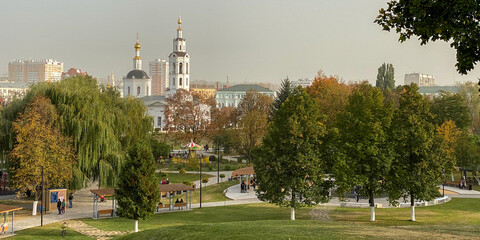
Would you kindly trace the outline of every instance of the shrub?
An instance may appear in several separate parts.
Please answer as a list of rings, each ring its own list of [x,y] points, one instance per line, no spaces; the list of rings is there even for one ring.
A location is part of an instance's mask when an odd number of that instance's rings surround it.
[[[180,175],[181,174],[185,174],[186,172],[187,171],[183,168],[179,170]]]
[[[184,183],[183,184],[187,185],[188,186],[193,186],[193,182],[191,181],[186,180],[182,182]]]
[[[224,168],[225,171],[230,171],[231,170],[231,166],[229,165],[225,165]]]
[[[221,173],[223,174],[220,174],[219,176],[222,180],[222,182],[224,177],[225,179],[225,174]]]
[[[163,165],[164,163],[165,165],[165,159],[164,161],[163,159],[158,162]]]
[[[164,178],[168,177],[168,173],[164,172],[160,172],[159,174],[160,178]]]
[[[181,163],[176,165],[176,169],[179,170],[184,168],[184,165]]]
[[[204,177],[202,180],[203,181],[201,182],[205,184],[209,182],[209,178],[208,177]]]
[[[239,164],[243,163],[243,158],[242,157],[238,157],[237,160],[237,161]]]
[[[216,156],[212,155],[210,156],[209,157],[209,161],[211,162],[215,162],[216,160]]]

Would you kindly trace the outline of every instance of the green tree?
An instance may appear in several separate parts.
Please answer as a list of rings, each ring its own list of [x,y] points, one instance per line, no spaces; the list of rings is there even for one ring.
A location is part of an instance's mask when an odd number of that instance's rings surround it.
[[[462,84],[461,83],[460,88],[458,94],[462,96],[462,98],[465,102],[468,109],[469,114],[472,121],[471,129],[473,133],[478,134],[480,133],[480,97],[478,93],[479,89],[479,87],[476,83],[470,82],[466,82]]]
[[[462,133],[458,138],[456,142],[455,148],[456,166],[462,169],[462,175],[465,176],[467,169],[472,170],[474,172],[479,169],[480,163],[480,149],[479,145],[480,141],[479,142],[478,136],[470,135],[466,132],[462,132]]]
[[[37,191],[41,185],[41,169],[44,168],[44,181],[48,183],[49,188],[63,187],[67,186],[72,177],[72,168],[76,163],[71,139],[62,135],[58,129],[59,125],[58,116],[54,106],[50,102],[50,100],[42,97],[37,97],[29,104],[24,112],[19,114],[18,118],[13,124],[13,128],[16,134],[17,141],[14,148],[10,153],[10,157],[11,187],[18,189],[20,193],[29,190],[35,194],[35,201],[38,201],[40,195]]]
[[[142,101],[135,98],[121,98],[119,92],[112,88],[105,88],[97,85],[97,80],[89,76],[78,76],[52,83],[41,83],[33,85],[23,99],[14,101],[2,111],[2,132],[1,147],[8,151],[12,149],[16,139],[16,135],[10,125],[24,109],[39,95],[48,98],[55,107],[58,113],[62,136],[71,137],[77,158],[78,164],[73,167],[72,173],[73,177],[69,187],[77,189],[86,185],[89,180],[99,180],[100,186],[114,186],[125,159],[125,150],[136,142],[148,139],[153,128],[152,119],[146,114],[147,110]]]
[[[339,149],[343,152],[344,157],[341,161],[337,161],[336,172],[335,170],[336,183],[341,191],[347,191],[358,185],[362,187],[357,190],[360,194],[368,196],[371,209],[371,221],[375,221],[375,196],[384,191],[384,185],[385,177],[388,173],[392,159],[392,146],[388,139],[389,130],[392,120],[393,110],[390,104],[384,104],[383,94],[378,88],[374,88],[367,83],[362,83],[353,93],[349,98],[348,103],[344,111],[338,118],[338,126],[341,140]]]
[[[138,219],[145,219],[154,214],[157,205],[160,200],[160,192],[158,186],[158,180],[155,173],[156,170],[152,153],[147,143],[136,143],[129,151],[129,158],[125,165],[123,166],[119,184],[115,192],[118,204],[117,212],[119,216],[135,220],[135,232],[138,232]]]
[[[414,0],[408,1],[394,0],[388,2],[388,9],[379,9],[379,14],[375,21],[378,24],[386,31],[395,30],[399,35],[399,41],[403,42],[413,36],[417,36],[423,46],[430,41],[442,40],[446,42],[457,51],[457,61],[456,66],[459,73],[464,74],[473,69],[476,64],[480,59],[480,44],[478,40],[480,36],[480,5],[477,0],[453,0],[447,1],[425,0]]]
[[[152,137],[151,139],[150,137],[150,146],[152,150],[152,154],[153,154],[155,160],[158,161],[160,158],[167,159],[170,153],[171,148],[170,145],[167,144],[156,139],[157,138]]]
[[[303,88],[296,88],[293,94],[289,96],[280,109],[275,114],[261,146],[257,151],[257,156],[254,160],[254,167],[258,184],[257,195],[262,201],[267,201],[282,206],[289,206],[291,210],[291,219],[295,220],[295,209],[305,206],[328,201],[328,190],[331,182],[325,180],[326,162],[324,156],[331,153],[326,151],[322,140],[326,133],[326,128],[324,124],[325,117],[320,114],[315,100],[310,97]]]
[[[435,144],[435,127],[432,123],[433,117],[430,111],[429,102],[422,97],[418,92],[418,88],[414,83],[408,86],[404,86],[404,90],[400,96],[399,107],[395,112],[392,125],[391,141],[395,144],[395,157],[392,163],[390,172],[387,182],[389,185],[389,200],[391,204],[396,205],[400,197],[406,198],[410,196],[411,208],[411,221],[415,221],[415,200],[428,201],[439,195],[438,184],[442,178],[442,172],[445,166],[438,155],[443,152],[438,150],[439,144]]]
[[[383,63],[378,69],[377,77],[376,82],[376,87],[380,88],[383,91],[387,90],[385,89],[393,90],[395,87],[394,72],[394,68],[392,64],[388,63]]]
[[[431,107],[431,111],[434,115],[434,123],[438,126],[451,119],[459,129],[463,130],[467,130],[471,125],[471,120],[468,108],[465,101],[460,94],[454,94],[446,92],[442,92],[439,96],[434,98]]]
[[[237,148],[244,157],[248,159],[248,163],[251,163],[254,158],[254,149],[261,145],[262,139],[265,135],[267,131],[268,125],[268,114],[257,110],[252,110],[243,116],[239,123],[239,129],[237,130],[239,142]]]
[[[276,94],[276,98],[274,99],[272,107],[271,116],[273,116],[276,111],[280,108],[283,102],[285,102],[289,95],[293,94],[294,88],[291,82],[288,77],[286,79],[282,80],[280,89],[278,90]]]

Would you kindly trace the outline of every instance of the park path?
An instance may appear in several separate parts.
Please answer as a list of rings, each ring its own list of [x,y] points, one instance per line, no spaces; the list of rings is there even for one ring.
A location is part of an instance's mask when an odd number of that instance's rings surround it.
[[[67,226],[72,229],[84,235],[94,238],[98,240],[107,240],[113,238],[114,236],[123,235],[134,232],[132,231],[107,231],[98,229],[83,222],[78,220],[68,220],[67,222]]]

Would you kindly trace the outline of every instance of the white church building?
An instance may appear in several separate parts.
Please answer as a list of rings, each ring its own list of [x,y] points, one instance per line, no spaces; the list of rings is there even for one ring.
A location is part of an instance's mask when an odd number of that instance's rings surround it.
[[[175,94],[178,89],[182,89],[189,90],[190,82],[190,57],[186,50],[186,39],[182,37],[181,18],[179,17],[178,21],[177,36],[173,40],[173,51],[169,56],[169,85],[167,91],[165,91],[165,96],[152,96],[152,81],[146,72],[142,70],[142,61],[140,55],[140,46],[137,34],[137,41],[134,46],[135,52],[135,56],[133,59],[133,68],[123,79],[123,97],[138,97],[143,101],[148,110],[148,114],[153,117],[153,126],[157,129],[164,129],[165,127],[164,118],[165,98]]]

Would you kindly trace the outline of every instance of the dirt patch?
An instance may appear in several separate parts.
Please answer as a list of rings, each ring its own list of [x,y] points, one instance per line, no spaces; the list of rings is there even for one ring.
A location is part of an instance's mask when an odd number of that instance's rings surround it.
[[[67,226],[72,229],[84,235],[100,240],[106,240],[118,235],[122,235],[127,234],[133,232],[131,231],[104,231],[89,225],[81,221],[75,220],[71,220],[67,221]]]

